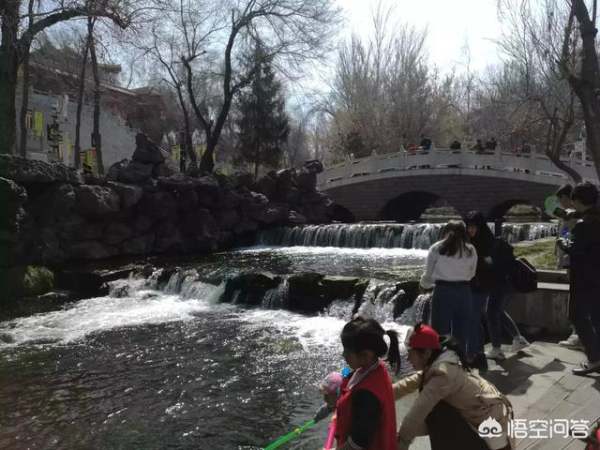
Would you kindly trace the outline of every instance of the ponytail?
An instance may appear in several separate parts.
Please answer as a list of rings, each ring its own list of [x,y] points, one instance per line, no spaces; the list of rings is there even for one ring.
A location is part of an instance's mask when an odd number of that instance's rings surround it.
[[[399,347],[398,333],[394,330],[386,330],[385,334],[389,336],[390,342],[386,360],[394,370],[394,372],[396,375],[400,372],[401,366],[401,358],[400,354]]]

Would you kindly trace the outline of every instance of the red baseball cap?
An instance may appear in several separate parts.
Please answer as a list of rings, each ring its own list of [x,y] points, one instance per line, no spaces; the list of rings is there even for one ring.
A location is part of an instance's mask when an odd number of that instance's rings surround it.
[[[439,334],[432,328],[430,326],[421,324],[422,325],[417,325],[409,335],[408,338],[408,347],[415,349],[440,349],[441,347],[439,338]]]

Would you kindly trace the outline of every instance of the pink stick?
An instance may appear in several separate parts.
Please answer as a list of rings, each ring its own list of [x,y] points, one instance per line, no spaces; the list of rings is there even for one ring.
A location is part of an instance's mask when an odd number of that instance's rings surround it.
[[[323,450],[329,450],[333,447],[334,443],[336,426],[336,418],[334,417],[331,421],[328,428],[328,433],[326,441]]]

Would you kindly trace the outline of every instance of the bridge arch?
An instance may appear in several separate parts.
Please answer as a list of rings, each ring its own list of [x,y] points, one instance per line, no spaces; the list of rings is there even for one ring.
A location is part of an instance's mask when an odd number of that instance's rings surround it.
[[[405,222],[419,219],[426,209],[432,206],[440,200],[440,196],[434,193],[426,191],[409,191],[401,194],[389,200],[379,212],[378,217],[381,220],[393,220],[399,222]]]
[[[355,215],[347,208],[339,204],[335,203],[333,206],[333,220],[338,221],[344,223],[355,223],[356,219]]]
[[[533,201],[527,199],[523,199],[513,198],[498,203],[491,208],[488,213],[488,218],[492,220],[500,219],[507,214],[508,211],[514,206],[518,205],[541,206]]]

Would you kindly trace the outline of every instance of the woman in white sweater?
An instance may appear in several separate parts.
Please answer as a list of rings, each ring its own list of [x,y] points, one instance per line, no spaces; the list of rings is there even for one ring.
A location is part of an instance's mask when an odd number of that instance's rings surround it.
[[[433,289],[431,309],[431,326],[441,335],[452,335],[458,340],[464,353],[468,354],[467,345],[471,324],[472,306],[470,280],[474,277],[477,263],[477,254],[475,249],[468,241],[465,224],[461,221],[450,221],[442,231],[442,240],[437,242],[430,247],[427,257],[425,271],[421,279],[421,286],[425,289]]]

